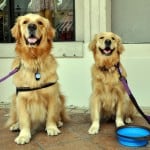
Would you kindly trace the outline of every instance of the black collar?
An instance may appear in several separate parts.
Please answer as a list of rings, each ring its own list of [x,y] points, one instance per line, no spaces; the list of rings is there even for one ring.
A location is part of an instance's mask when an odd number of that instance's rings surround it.
[[[16,95],[20,92],[25,92],[37,90],[44,88],[46,88],[55,84],[57,83],[55,82],[50,82],[48,83],[47,83],[43,85],[42,85],[39,87],[29,88],[31,87],[16,87]]]
[[[103,66],[98,68],[100,69],[100,70],[104,72],[110,71],[108,70],[110,69],[105,66]]]
[[[111,67],[107,68],[106,66],[101,66],[97,67],[101,70],[99,71],[106,72],[110,72],[116,69],[118,65],[119,67],[120,63],[119,62],[117,63]]]

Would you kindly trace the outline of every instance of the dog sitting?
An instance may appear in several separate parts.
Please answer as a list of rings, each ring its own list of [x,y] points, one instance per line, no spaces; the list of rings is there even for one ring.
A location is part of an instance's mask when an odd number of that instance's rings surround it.
[[[95,62],[93,66],[92,67],[92,93],[90,99],[90,112],[91,116],[92,124],[88,131],[90,135],[91,134],[96,134],[99,132],[100,126],[100,122],[101,118],[108,119],[116,117],[115,118],[115,122],[117,127],[123,126],[126,123],[131,123],[134,115],[135,113],[135,109],[124,88],[122,84],[119,79],[119,75],[117,70],[116,65],[119,64],[122,72],[122,76],[127,77],[126,72],[122,65],[120,61],[120,56],[122,53],[124,49],[119,36],[111,32],[102,32],[104,33],[97,34],[94,38],[89,45],[89,48],[93,53],[94,58]]]
[[[52,54],[50,53],[52,48],[52,41],[55,35],[55,31],[51,25],[48,19],[44,18],[39,15],[35,14],[28,14],[19,17],[11,30],[13,36],[16,40],[16,46],[15,50],[17,55],[13,62],[12,67],[13,68],[19,67],[19,71],[14,75],[13,80],[17,90],[17,93],[13,95],[12,105],[10,111],[10,116],[6,126],[10,127],[10,131],[19,130],[21,131],[15,141],[18,144],[25,144],[29,142],[31,138],[31,129],[35,129],[44,124],[46,130],[48,135],[58,135],[61,131],[57,128],[63,125],[63,121],[67,121],[68,117],[66,113],[65,106],[65,97],[61,94],[59,86],[57,72],[56,74],[57,65],[56,61]]]

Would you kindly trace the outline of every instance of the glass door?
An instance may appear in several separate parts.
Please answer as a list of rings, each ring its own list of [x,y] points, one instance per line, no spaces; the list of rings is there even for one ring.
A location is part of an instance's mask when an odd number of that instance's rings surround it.
[[[9,43],[13,42],[10,31],[11,27],[14,25],[15,21],[18,16],[23,15],[27,13],[36,13],[48,19],[49,19],[56,30],[56,34],[55,41],[75,41],[75,11],[74,13],[75,8],[75,4],[74,0],[0,0],[0,43]]]

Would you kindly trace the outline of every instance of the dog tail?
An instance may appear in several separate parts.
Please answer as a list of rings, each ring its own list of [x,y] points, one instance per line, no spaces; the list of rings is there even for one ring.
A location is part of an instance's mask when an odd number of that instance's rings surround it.
[[[65,122],[69,122],[70,118],[66,111],[65,104],[65,96],[61,94],[59,95],[61,96],[59,96],[62,103],[62,110],[60,114],[61,118],[62,121]]]

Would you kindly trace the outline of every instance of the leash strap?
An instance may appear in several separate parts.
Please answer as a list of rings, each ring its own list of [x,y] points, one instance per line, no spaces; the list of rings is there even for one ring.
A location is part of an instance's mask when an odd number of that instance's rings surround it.
[[[121,70],[119,64],[119,63],[116,65],[115,65],[120,76],[120,80],[122,83],[128,95],[132,101],[134,105],[138,111],[149,124],[150,124],[150,116],[145,115],[144,113],[139,106],[137,102],[130,89],[127,82],[126,78],[123,76],[122,75]]]
[[[4,81],[8,78],[13,75],[17,72],[19,72],[17,71],[21,68],[19,67],[21,66],[17,67],[10,72],[5,76],[1,78],[0,79],[0,83]]]
[[[39,87],[29,88],[31,87],[16,87],[16,95],[20,92],[25,92],[37,90],[44,88],[46,88],[55,84],[57,83],[55,82],[50,82],[48,83],[43,85]]]

